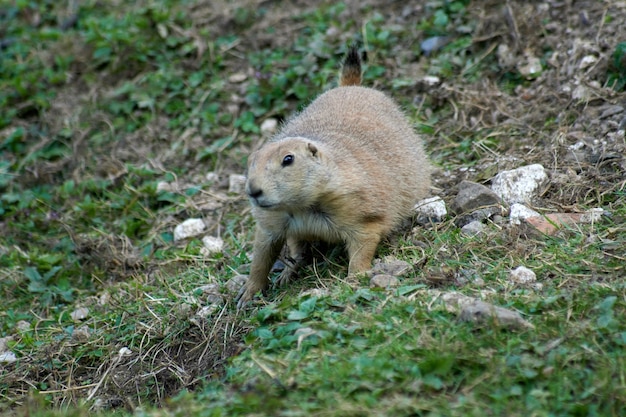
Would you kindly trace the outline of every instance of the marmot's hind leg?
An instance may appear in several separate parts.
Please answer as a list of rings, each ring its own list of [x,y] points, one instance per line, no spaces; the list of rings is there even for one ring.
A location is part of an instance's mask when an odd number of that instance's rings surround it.
[[[365,272],[371,269],[373,259],[377,249],[377,247],[381,239],[381,235],[377,233],[368,233],[352,238],[346,242],[349,258],[349,276]]]

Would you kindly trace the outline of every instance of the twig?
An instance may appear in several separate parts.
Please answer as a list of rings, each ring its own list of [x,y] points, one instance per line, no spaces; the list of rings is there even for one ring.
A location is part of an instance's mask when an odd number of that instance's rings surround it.
[[[253,355],[252,354],[251,358],[261,369],[273,379],[277,378],[276,377],[276,373],[273,371],[266,365],[260,362],[260,360]]]
[[[99,384],[89,384],[87,385],[70,387],[64,389],[54,390],[38,391],[39,394],[55,394],[68,392],[91,388],[96,386]]]

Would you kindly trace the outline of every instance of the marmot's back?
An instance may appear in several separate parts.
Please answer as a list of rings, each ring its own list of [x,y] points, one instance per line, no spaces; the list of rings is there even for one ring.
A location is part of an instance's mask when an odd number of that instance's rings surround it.
[[[380,200],[374,205],[388,204],[391,211],[397,211],[394,223],[406,217],[415,202],[425,197],[430,186],[430,177],[431,169],[424,152],[421,138],[415,133],[396,103],[382,92],[369,88],[357,86],[334,88],[321,95],[300,113],[286,123],[279,133],[272,141],[278,141],[291,137],[305,137],[315,142],[320,142],[333,149],[333,160],[345,171],[356,171],[361,184],[345,184],[346,188],[358,188],[359,192],[368,193],[371,200]]]

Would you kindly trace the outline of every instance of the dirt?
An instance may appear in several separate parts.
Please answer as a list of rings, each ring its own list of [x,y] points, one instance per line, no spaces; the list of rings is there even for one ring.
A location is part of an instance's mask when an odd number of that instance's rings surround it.
[[[450,203],[460,180],[488,183],[497,171],[540,162],[550,173],[551,184],[537,205],[547,209],[573,211],[600,206],[610,211],[612,202],[604,197],[626,187],[626,140],[626,94],[615,92],[604,84],[616,43],[625,41],[626,1],[523,1],[472,1],[470,21],[477,22],[469,52],[478,60],[496,56],[502,69],[516,72],[538,58],[548,62],[541,74],[531,74],[510,92],[502,89],[502,73],[496,71],[472,82],[456,74],[429,88],[421,87],[417,81],[403,90],[392,91],[393,96],[404,95],[404,102],[412,103],[426,116],[449,105],[453,110],[447,117],[436,122],[433,133],[424,137],[434,160],[446,165],[435,174],[435,193]],[[256,0],[252,1],[200,1],[191,6],[199,55],[211,52],[199,33],[203,28],[214,36],[235,33],[240,38],[225,55],[225,78],[234,73],[255,73],[245,58],[251,52],[263,48],[288,49],[296,33],[303,29],[303,23],[293,17],[315,8],[305,1],[277,2]],[[123,174],[123,164],[137,162],[149,155],[153,167],[188,167],[189,177],[178,179],[180,186],[196,183],[207,171],[190,157],[211,141],[190,129],[177,138],[163,138],[167,121],[158,119],[136,135],[125,137],[111,149],[104,150],[105,161],[94,168],[92,161],[98,157],[79,139],[75,145],[75,156],[53,164],[40,164],[30,174],[30,181],[53,180],[66,170],[75,178],[91,175],[113,178]],[[146,381],[137,376],[145,375],[147,363],[140,358],[120,359],[127,366],[117,368],[113,384],[99,395],[113,407],[127,405],[126,398],[156,380],[163,390],[155,402],[184,388],[193,388],[200,376],[219,375],[227,357],[239,352],[243,329],[226,334],[233,321],[229,318],[213,336],[221,344],[225,337],[231,338],[227,349],[199,349],[212,341],[200,339],[204,330],[181,336],[179,344],[159,347],[150,360],[163,370]],[[353,21],[358,29],[377,11],[385,21],[403,29],[403,35],[383,63],[387,72],[374,86],[386,90],[394,79],[418,79],[426,74],[427,63],[437,56],[413,55],[410,47],[428,37],[416,28],[426,6],[412,2],[374,0],[366,1],[349,0],[338,21]],[[219,227],[227,212],[248,210],[245,200],[226,195],[228,175],[244,173],[240,158],[250,151],[251,144],[241,143],[215,164],[219,179],[204,199],[198,198],[189,204],[202,208],[215,229]],[[102,269],[110,268],[114,278],[148,266],[141,264],[131,243],[123,237],[94,240],[94,236],[81,236],[79,248],[89,266]],[[80,93],[72,86],[58,94],[58,101],[44,117],[43,124],[59,130],[58,119],[81,116],[80,105],[109,94],[118,84],[109,80],[102,88]],[[245,85],[230,82],[232,112],[238,114],[247,107],[240,96]],[[328,30],[324,40],[333,45],[349,44],[354,34]],[[75,381],[99,381],[106,367],[83,369]],[[237,9],[263,7],[266,11],[262,18],[242,21]],[[27,375],[34,380],[47,378],[44,361]],[[464,139],[480,131],[482,139],[469,144],[466,151],[457,150]],[[172,229],[173,219],[162,219],[155,232]],[[94,125],[106,130],[107,122],[91,114]],[[288,112],[302,103],[290,98]],[[369,51],[369,62],[376,62],[376,51]],[[216,139],[230,132],[215,132]]]

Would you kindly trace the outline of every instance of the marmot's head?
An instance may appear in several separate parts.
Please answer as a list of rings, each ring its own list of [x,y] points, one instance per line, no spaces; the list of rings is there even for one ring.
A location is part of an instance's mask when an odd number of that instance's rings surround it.
[[[329,179],[322,166],[322,156],[318,146],[303,138],[289,138],[276,142],[271,142],[265,145],[251,155],[248,162],[248,175],[246,185],[246,191],[253,205],[267,210],[303,209],[314,205],[324,185]]]

